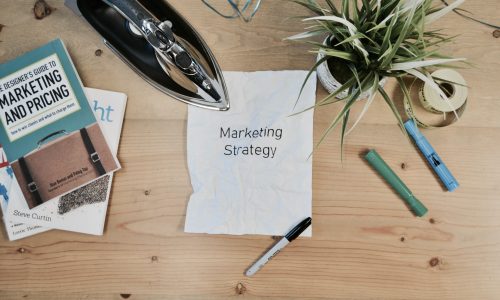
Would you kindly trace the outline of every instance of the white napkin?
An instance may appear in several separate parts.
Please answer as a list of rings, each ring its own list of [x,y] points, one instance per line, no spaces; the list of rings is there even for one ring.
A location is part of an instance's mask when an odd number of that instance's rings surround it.
[[[187,136],[187,146],[188,164],[193,191],[188,204],[185,226],[185,232],[220,234],[248,234],[283,235],[305,218],[311,216],[312,188],[312,158],[308,158],[313,148],[313,110],[291,116],[295,112],[299,112],[315,104],[316,76],[312,73],[294,110],[294,106],[307,71],[265,71],[247,73],[243,72],[225,72],[224,75],[228,89],[231,107],[228,112],[219,112],[189,106]],[[311,227],[301,235],[311,237]]]

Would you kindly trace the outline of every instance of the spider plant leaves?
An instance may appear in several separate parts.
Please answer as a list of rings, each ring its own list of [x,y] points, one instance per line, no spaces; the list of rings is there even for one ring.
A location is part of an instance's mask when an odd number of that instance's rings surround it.
[[[337,126],[342,118],[341,141],[341,153],[342,153],[346,128],[349,117],[351,106],[357,101],[363,90],[362,88],[352,86],[347,89],[349,91],[349,95],[347,97],[344,101],[345,103],[341,111],[337,115],[336,117],[325,131],[317,145],[320,145],[329,133]],[[369,83],[371,78],[373,77],[369,76],[361,83],[361,87],[362,87]],[[346,91],[346,88],[342,89]],[[378,86],[378,80],[377,83]],[[342,160],[342,154],[341,155]]]
[[[336,16],[340,15],[339,12],[335,6],[332,2],[331,0],[325,0],[325,1],[331,10],[331,13],[334,15],[338,15]]]
[[[323,49],[308,51],[311,53],[319,53],[324,54],[331,57],[336,57],[349,61],[353,62],[357,62],[356,56],[354,56],[354,54],[344,51],[329,49],[321,48]]]
[[[294,108],[295,108],[302,94],[304,88],[306,84],[310,77],[320,64],[324,62],[328,59],[328,56],[325,56],[317,61],[311,68],[305,78],[302,85],[295,103]]]
[[[361,13],[361,22],[368,20],[370,20],[372,15],[373,9],[372,11],[371,5],[369,0],[362,0],[362,5],[360,15]]]
[[[422,4],[423,0],[411,0],[409,1],[401,1],[401,13],[403,13],[403,14],[412,10],[416,10]]]
[[[339,17],[335,16],[320,16],[316,17],[312,17],[303,20],[305,21],[309,21],[313,20],[320,21],[330,21],[340,23],[346,26],[351,36],[355,36],[357,32],[357,30],[356,26],[344,17],[344,18]],[[362,43],[359,38],[355,38],[351,41],[355,47],[359,49],[367,63],[368,63],[368,52],[364,48]]]
[[[356,79],[358,86],[362,87],[358,72],[353,64],[347,64],[349,69],[350,69],[353,74],[353,75]]]
[[[346,99],[340,98],[342,99],[335,100],[334,98],[340,95],[342,92],[347,91],[356,84],[356,80],[355,77],[351,77],[347,82],[342,85],[334,92],[325,97],[314,105],[314,107],[326,105],[334,103]]]
[[[411,99],[410,94],[402,77],[396,77],[396,79],[398,82],[400,88],[403,94],[404,98],[411,102]]]
[[[441,59],[429,60],[417,61],[413,61],[398,63],[394,63],[391,65],[390,70],[396,71],[397,70],[405,70],[414,69],[431,66],[436,65],[441,65],[453,62],[462,61],[466,60],[464,59],[466,58],[456,58],[452,59]]]
[[[334,118],[319,143],[337,124],[342,123],[341,145],[344,141],[344,136],[354,129],[379,93],[393,113],[402,129],[402,119],[394,102],[379,84],[380,79],[394,77],[402,90],[405,108],[412,109],[408,91],[402,78],[407,75],[420,79],[427,83],[432,82],[431,86],[447,101],[446,97],[437,84],[438,80],[431,77],[428,69],[444,66],[451,68],[457,67],[455,63],[459,62],[463,63],[464,58],[455,58],[443,55],[439,51],[440,47],[454,39],[443,33],[441,29],[426,29],[426,25],[437,20],[459,6],[465,0],[456,0],[448,6],[434,5],[437,0],[337,0],[324,0],[325,5],[319,5],[317,0],[293,0],[311,11],[313,15],[302,20],[311,24],[304,33],[292,36],[290,40],[306,42],[315,48],[308,52],[324,54],[321,62],[325,62],[325,57],[329,57],[342,64],[347,64],[342,68],[334,68],[333,71],[345,70],[349,73],[341,77],[333,76],[342,79],[343,83],[339,89],[325,97],[306,110],[338,102],[343,102],[343,108]],[[358,97],[368,92],[366,103],[352,126],[348,129],[348,120],[354,117],[349,114],[351,107]],[[315,38],[322,35],[326,37],[325,43],[318,43]],[[348,96],[342,99],[334,98],[347,91]],[[317,68],[319,64],[314,64],[313,69]]]
[[[432,76],[432,78],[435,82],[440,83],[449,83],[451,84],[465,87],[469,88],[471,87],[465,84],[464,84],[449,80],[435,76]]]
[[[346,111],[347,112],[343,115],[342,119],[341,138],[341,161],[343,161],[343,151],[345,134],[347,125],[349,118],[350,113],[350,109]]]
[[[350,9],[349,4],[350,0],[342,0],[342,14],[343,16],[348,18],[349,17]]]
[[[345,114],[349,112],[351,107],[356,101],[360,94],[360,92],[359,88],[355,88],[357,89],[354,89],[346,100],[344,106],[334,119],[329,125],[327,129],[325,130],[317,144],[317,146],[319,146],[329,134],[337,125],[340,121],[340,120],[344,118]]]
[[[426,25],[431,23],[434,22],[453,10],[463,3],[466,0],[457,0],[452,3],[437,11],[426,16],[425,21]]]
[[[324,15],[325,12],[324,11],[315,1],[297,0],[291,0],[291,1],[304,7],[319,15]]]
[[[392,45],[391,41],[392,31],[398,19],[399,15],[399,11],[397,10],[396,9],[395,16],[391,21],[390,25],[388,26],[387,30],[384,35],[382,40],[381,51],[384,51],[380,56],[378,60],[381,60],[390,53],[392,52]]]
[[[404,123],[400,114],[393,100],[390,98],[382,87],[378,86],[378,90],[381,95],[390,108],[394,115],[398,121],[398,124],[401,130],[408,139],[408,136],[404,126]]]
[[[375,72],[374,77],[373,82],[372,82],[368,98],[366,101],[364,106],[358,117],[349,130],[346,134],[347,135],[354,129],[363,117],[364,115],[367,111],[373,101],[374,100],[377,93],[379,82],[380,79],[378,74],[376,73]]]
[[[409,31],[412,24],[412,18],[415,13],[416,8],[417,6],[415,5],[413,6],[412,6],[410,11],[403,26],[402,30],[398,33],[398,37],[392,48],[391,52],[387,55],[384,58],[381,64],[381,67],[385,67],[391,63],[391,61],[399,48],[401,44],[406,37]]]
[[[320,29],[322,30],[314,30],[301,33],[285,38],[285,40],[299,40],[308,38],[324,34],[324,30]]]
[[[396,77],[396,79],[401,90],[403,94],[404,99],[402,100],[405,101],[409,105],[412,112],[413,112],[412,100],[408,89],[402,77]],[[409,114],[407,115],[410,115],[413,119],[413,113]]]
[[[378,44],[369,37],[362,33],[359,33],[359,32],[347,38],[336,44],[335,43],[335,47],[337,47],[344,44],[352,42],[357,39],[365,38],[366,39],[373,44],[377,45]]]
[[[312,17],[304,19],[304,21],[309,21],[313,20],[322,21],[330,21],[338,23],[345,25],[348,29],[354,31],[354,32],[358,30],[357,29],[354,24],[353,24],[348,20],[344,17],[330,16],[319,16],[315,17]]]
[[[387,27],[387,24],[386,24],[391,18],[395,16],[395,14],[390,14],[378,24],[375,26],[369,29],[367,32],[369,32],[383,28]]]
[[[316,102],[316,104],[311,106],[310,107],[303,110],[295,113],[290,116],[300,114],[309,110],[317,108],[317,107],[326,105],[341,101],[343,101],[346,99],[335,99],[336,96],[347,90],[347,91],[352,87],[355,85],[356,81],[354,77],[352,77],[344,84],[340,87],[334,92],[330,94],[321,100]]]

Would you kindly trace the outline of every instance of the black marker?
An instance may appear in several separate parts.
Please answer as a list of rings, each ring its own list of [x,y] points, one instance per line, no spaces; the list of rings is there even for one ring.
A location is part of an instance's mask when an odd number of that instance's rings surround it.
[[[245,273],[246,276],[251,276],[255,274],[259,270],[277,254],[287,245],[295,239],[306,229],[311,225],[312,221],[311,217],[308,217],[301,222],[296,226],[288,233],[268,251],[251,266]]]

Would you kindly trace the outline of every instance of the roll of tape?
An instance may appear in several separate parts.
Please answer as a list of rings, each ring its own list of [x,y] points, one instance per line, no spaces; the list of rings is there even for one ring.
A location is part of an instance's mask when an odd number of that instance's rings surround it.
[[[424,128],[441,127],[447,126],[457,121],[457,116],[460,117],[463,113],[467,104],[468,90],[465,79],[457,71],[450,69],[439,69],[432,73],[431,75],[444,93],[448,96],[448,101],[442,98],[436,90],[428,84],[423,84],[419,91],[419,99],[422,105],[427,111],[438,114],[454,114],[453,120],[445,122],[439,125],[429,125],[419,120],[416,116],[412,108],[412,104],[405,100],[405,110],[408,116],[416,121],[419,126]]]
[[[429,111],[436,113],[451,112],[456,111],[466,103],[468,92],[465,80],[457,71],[450,69],[441,69],[432,73],[431,75],[438,83],[440,87],[450,100],[448,102],[441,98],[438,92],[427,84],[424,84],[421,89],[419,94],[419,98],[424,108],[425,108]],[[447,81],[439,81],[439,79],[443,79]]]

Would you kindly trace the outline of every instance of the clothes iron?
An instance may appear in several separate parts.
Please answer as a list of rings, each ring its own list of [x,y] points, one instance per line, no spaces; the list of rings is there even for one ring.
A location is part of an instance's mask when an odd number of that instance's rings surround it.
[[[154,1],[122,0],[77,0],[78,9],[83,16],[102,36],[106,45],[110,48],[148,82],[163,92],[183,102],[205,108],[224,111],[229,109],[229,101],[227,91],[221,70],[214,56],[202,38],[186,20],[165,1],[159,0]]]

